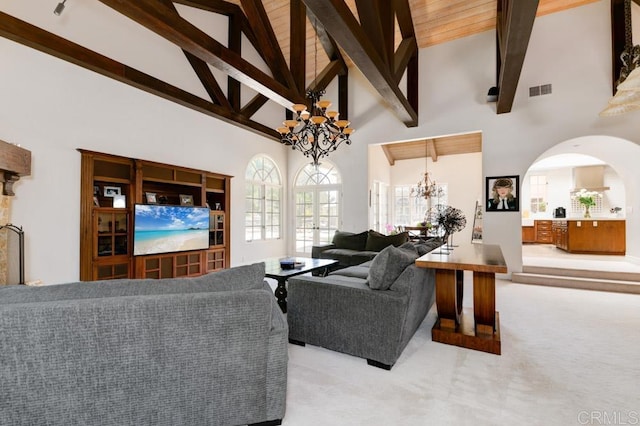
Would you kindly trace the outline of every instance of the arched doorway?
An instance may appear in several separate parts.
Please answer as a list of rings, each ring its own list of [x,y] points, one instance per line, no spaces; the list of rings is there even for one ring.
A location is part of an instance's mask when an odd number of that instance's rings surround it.
[[[567,140],[551,148],[538,157],[525,176],[525,180],[534,174],[530,171],[535,169],[535,165],[545,161],[549,162],[556,158],[566,158],[570,154],[577,154],[588,157],[604,165],[609,172],[609,188],[606,195],[606,201],[598,215],[602,217],[610,217],[614,214],[624,219],[626,223],[626,254],[625,259],[633,263],[640,263],[640,237],[638,232],[640,228],[638,185],[640,177],[640,168],[637,164],[637,160],[640,156],[640,146],[627,140],[609,136],[594,135]],[[567,216],[579,214],[575,210],[567,193],[561,199],[556,196],[554,204],[548,203],[549,210],[543,216],[551,218],[553,209],[558,206],[567,208]],[[620,212],[611,213],[613,207],[620,207]],[[526,252],[523,248],[523,265],[526,264]],[[611,256],[611,260],[620,261],[620,256]],[[523,192],[531,191],[523,183]],[[523,208],[523,220],[526,221],[526,212]],[[565,169],[565,180],[568,173]],[[576,188],[563,188],[571,190]],[[573,166],[567,163],[567,167]]]

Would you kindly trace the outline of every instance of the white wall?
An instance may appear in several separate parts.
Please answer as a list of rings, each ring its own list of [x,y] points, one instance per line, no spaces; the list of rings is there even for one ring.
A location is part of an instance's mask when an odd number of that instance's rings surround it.
[[[21,179],[15,186],[16,194],[12,201],[11,222],[24,227],[25,233],[26,281],[41,280],[47,284],[77,280],[79,275],[79,221],[80,159],[79,148],[184,166],[232,175],[231,230],[231,265],[286,254],[286,240],[250,243],[244,242],[244,171],[251,158],[258,153],[266,153],[279,165],[284,183],[288,182],[287,149],[278,143],[68,63],[0,37],[0,54],[3,58],[0,70],[0,91],[4,100],[0,105],[0,139],[20,145],[32,152],[32,175]],[[65,26],[84,25],[81,12],[90,6],[83,3],[68,4],[61,20],[54,16],[50,7],[34,0],[3,5],[2,10],[16,9],[16,16],[35,15],[53,31]],[[138,58],[136,67],[163,70],[154,60],[157,51],[150,55],[147,51],[137,52],[138,56],[150,59],[146,64]],[[107,47],[111,37],[116,45],[121,33],[111,31],[101,33]],[[278,107],[269,119],[274,121],[282,119],[283,111]],[[97,37],[98,32],[85,29],[90,38]],[[136,46],[132,38],[127,38],[128,45]],[[175,60],[181,63],[185,61],[178,56]]]
[[[575,188],[573,176],[573,168],[568,167],[535,171],[528,170],[522,183],[522,205],[523,217],[528,217],[541,219],[546,218],[552,218],[553,211],[557,207],[566,207],[568,217],[578,217],[582,215],[583,210],[577,211],[572,211],[571,206],[572,205],[571,194]],[[604,165],[604,186],[611,188],[602,192],[602,212],[598,213],[591,211],[594,217],[600,216],[607,217],[624,217],[624,212],[620,215],[610,214],[610,209],[617,206],[621,207],[626,205],[624,183],[615,170],[610,165]],[[548,206],[545,212],[532,213],[531,215],[525,214],[529,211],[530,191],[530,184],[529,180],[532,175],[542,175],[546,176],[547,184],[547,194]],[[601,142],[606,143],[606,139]]]
[[[419,127],[407,128],[382,104],[383,100],[357,70],[351,69],[349,86],[350,118],[356,130],[352,145],[341,147],[331,157],[344,178],[343,230],[360,230],[369,216],[368,195],[370,184],[368,145],[471,131],[483,131],[482,177],[469,176],[469,182],[479,178],[481,188],[485,176],[524,175],[531,164],[558,144],[575,152],[594,151],[617,171],[625,183],[628,254],[640,255],[640,226],[637,184],[640,174],[637,164],[637,113],[607,118],[598,117],[611,95],[611,53],[609,1],[604,0],[570,10],[537,18],[511,114],[495,114],[495,104],[485,103],[488,88],[495,85],[495,35],[492,31],[420,50]],[[277,162],[289,187],[295,173],[308,159],[274,142],[7,40],[0,38],[0,94],[0,140],[19,144],[33,152],[33,175],[17,182],[11,221],[26,228],[27,280],[41,279],[48,283],[77,280],[79,243],[79,147],[236,175],[232,182],[232,265],[282,253],[288,250],[283,241],[263,245],[243,243],[243,174],[247,163],[254,154],[264,151]],[[156,46],[163,41],[121,18],[98,2],[71,2],[61,17],[54,16],[51,8],[35,0],[2,3],[1,10],[56,33],[68,32],[70,39],[97,49],[114,49],[104,54],[127,57],[125,61],[147,72],[157,72],[178,86],[198,90],[196,81],[186,65],[175,65],[181,58],[179,48]],[[501,245],[511,272],[521,270],[520,213],[484,214],[484,242]],[[282,108],[268,105],[259,112],[264,124],[282,121]],[[528,86],[553,83],[553,94],[528,99]],[[593,134],[608,137],[607,144],[589,139]],[[622,155],[611,146],[627,148]],[[574,148],[575,141],[586,142]],[[293,224],[290,213],[286,223]]]

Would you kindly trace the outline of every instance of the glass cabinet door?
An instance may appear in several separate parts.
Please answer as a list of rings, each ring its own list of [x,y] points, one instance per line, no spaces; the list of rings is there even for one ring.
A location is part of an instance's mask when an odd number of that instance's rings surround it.
[[[128,240],[127,236],[128,224],[128,213],[125,211],[120,211],[96,209],[94,219],[94,223],[97,239],[94,255],[99,258],[113,256],[124,255],[128,255]]]

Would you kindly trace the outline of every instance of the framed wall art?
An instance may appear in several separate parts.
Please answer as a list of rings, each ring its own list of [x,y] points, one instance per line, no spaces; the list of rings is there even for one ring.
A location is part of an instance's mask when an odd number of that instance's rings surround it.
[[[512,176],[486,177],[486,201],[485,205],[487,211],[505,212],[512,211],[520,211],[518,191],[519,191],[519,176],[516,175]]]

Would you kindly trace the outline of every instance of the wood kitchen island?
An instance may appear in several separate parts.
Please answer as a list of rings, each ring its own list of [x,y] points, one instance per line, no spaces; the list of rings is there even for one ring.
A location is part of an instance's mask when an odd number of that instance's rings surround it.
[[[583,254],[625,255],[626,251],[626,233],[625,220],[621,219],[601,218],[578,218],[572,219],[553,220],[552,228],[553,238],[553,242],[556,247],[570,253]]]

